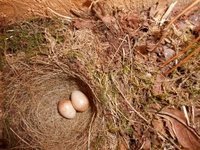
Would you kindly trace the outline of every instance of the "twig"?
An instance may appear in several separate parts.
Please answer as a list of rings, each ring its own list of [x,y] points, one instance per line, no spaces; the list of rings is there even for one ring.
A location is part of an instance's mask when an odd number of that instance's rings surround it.
[[[126,40],[126,39],[128,36],[129,35],[125,35],[125,36],[122,40],[122,41],[118,47],[117,50],[116,48],[113,44],[113,46],[116,51],[115,52],[110,61],[108,64],[108,69],[109,67],[113,61],[119,51],[123,44]]]
[[[199,133],[196,132],[195,129],[187,125],[185,121],[179,118],[175,115],[171,113],[163,111],[161,111],[157,113],[157,115],[163,118],[164,118],[168,119],[165,117],[169,117],[173,119],[174,119],[185,127],[197,137],[197,139],[200,139],[200,137]]]
[[[168,136],[163,134],[163,133],[156,131],[158,135],[162,137],[163,139],[168,140],[172,145],[173,143],[173,147],[174,145],[177,150],[183,150],[174,142],[176,141],[172,141],[174,140],[169,138],[170,137],[166,137]],[[154,128],[153,130],[155,130]]]
[[[184,113],[185,119],[186,117],[187,125],[191,126],[189,125],[191,125],[189,118],[188,113],[186,109],[186,106],[182,106],[182,108]]]
[[[90,12],[92,8],[92,7],[98,3],[100,1],[98,0],[93,0],[90,5],[89,8]]]
[[[116,80],[115,79],[114,80],[112,76],[111,78],[117,89],[120,93],[123,98],[132,110],[142,119],[148,124],[149,124],[148,120],[143,116],[133,107],[125,96],[124,94],[118,86],[118,84]]]
[[[167,24],[166,30],[168,30],[173,23],[177,20],[183,15],[186,13],[192,8],[200,2],[200,0],[196,0],[193,2],[188,6],[181,12],[173,19],[172,19],[168,25]]]
[[[171,69],[165,72],[164,75],[166,76],[176,69],[177,68],[179,67],[183,64],[187,62],[194,54],[200,51],[200,47],[196,49],[184,59]]]
[[[191,115],[192,113],[191,117],[192,127],[195,128],[195,106],[193,105],[192,104],[191,111],[192,112]]]
[[[48,7],[46,8],[49,10],[54,14],[60,17],[65,19],[70,22],[72,21],[72,17],[66,16],[60,14]]]
[[[165,22],[169,15],[170,14],[177,3],[177,1],[176,1],[172,3],[167,10],[163,16],[160,22],[160,26],[162,26],[164,22]]]
[[[164,67],[172,61],[174,60],[183,54],[191,48],[194,44],[195,43],[199,40],[200,40],[200,35],[199,37],[195,39],[185,48],[177,54],[169,59],[161,65],[161,69],[162,68]]]

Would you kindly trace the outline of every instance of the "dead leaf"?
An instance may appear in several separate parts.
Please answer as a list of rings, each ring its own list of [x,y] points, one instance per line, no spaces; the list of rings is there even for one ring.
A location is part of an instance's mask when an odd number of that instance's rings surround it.
[[[167,8],[167,2],[165,0],[161,0],[156,4],[158,5],[154,5],[150,10],[150,17],[154,18],[154,20],[158,23],[161,19]]]
[[[132,12],[119,14],[119,16],[120,20],[119,18],[120,27],[123,31],[124,32],[128,33],[131,37],[134,37],[136,34],[136,32],[139,27],[139,25],[141,21],[138,16],[137,12],[133,12],[135,11]]]
[[[154,83],[153,90],[152,90],[154,95],[157,96],[162,94],[163,93],[162,84],[163,83],[165,79],[164,76],[160,75],[159,74],[156,78],[155,82]]]
[[[77,29],[91,29],[96,25],[90,20],[84,20],[76,19],[73,24]]]
[[[155,117],[157,118],[153,119],[152,124],[154,128],[157,132],[163,134],[161,135],[166,135],[165,128],[163,121],[164,120],[159,119],[161,118]]]
[[[108,15],[104,15],[106,16],[102,16],[101,19],[106,26],[111,30],[114,30],[119,31],[119,25],[118,27],[117,20],[116,21],[115,17]]]
[[[199,150],[200,148],[200,137],[194,129],[187,125],[185,115],[184,117],[184,113],[177,109],[173,108],[164,108],[160,113],[159,111],[159,116],[160,116],[166,119],[170,124],[171,125],[168,125],[169,130],[171,130],[170,133],[173,132],[173,133],[177,139],[180,144],[181,145],[186,149],[195,150]]]
[[[123,22],[126,22],[126,26],[128,26],[132,28],[133,29],[137,29],[139,25],[140,21],[140,20],[136,12],[130,12],[128,13],[121,18],[121,22],[123,19]]]
[[[165,59],[166,60],[167,60],[173,56],[174,56],[175,52],[174,50],[166,46],[163,46],[163,52]]]
[[[85,7],[90,7],[92,3],[92,1],[90,0],[86,0],[83,4],[82,2],[82,6]]]
[[[118,143],[118,150],[128,150],[127,146],[125,142],[122,138],[119,138]]]
[[[164,119],[166,128],[167,128],[169,133],[173,139],[176,139],[176,136],[172,129],[172,127],[171,123],[168,119]]]
[[[140,52],[141,54],[146,55],[148,54],[148,52],[147,48],[148,50],[147,45],[139,45],[141,46],[136,46],[136,50]]]
[[[177,1],[173,1],[175,2],[172,2],[166,11],[163,15],[160,21],[160,25],[162,26],[167,19],[174,8],[177,3]]]
[[[144,150],[150,150],[151,148],[151,140],[146,138],[143,144],[141,149]]]
[[[200,25],[198,25],[194,30],[194,32],[198,37],[200,33]]]

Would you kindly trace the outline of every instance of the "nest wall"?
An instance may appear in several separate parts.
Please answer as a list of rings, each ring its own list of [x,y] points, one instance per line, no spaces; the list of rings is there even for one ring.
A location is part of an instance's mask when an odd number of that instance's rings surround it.
[[[31,66],[24,63],[17,63],[6,69],[6,74],[4,77],[4,82],[6,86],[4,91],[5,95],[4,107],[5,111],[4,116],[5,135],[7,141],[10,148],[19,149],[46,149],[50,150],[61,149],[85,149],[88,142],[89,127],[96,110],[94,103],[93,104],[94,99],[92,91],[89,88],[83,81],[69,74],[65,73],[59,69],[55,69],[42,65],[37,65]],[[70,94],[74,89],[78,89],[84,92],[89,98],[91,105],[90,109],[86,112],[77,114],[76,118],[71,120],[64,118],[58,114],[57,105],[58,101],[62,99],[70,99]],[[95,123],[93,123],[93,127],[95,127]]]

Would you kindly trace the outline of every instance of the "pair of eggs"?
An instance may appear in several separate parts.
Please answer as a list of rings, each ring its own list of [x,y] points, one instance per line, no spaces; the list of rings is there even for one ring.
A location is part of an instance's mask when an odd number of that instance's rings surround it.
[[[71,101],[66,99],[62,100],[59,101],[58,106],[58,110],[61,115],[66,118],[71,119],[75,118],[76,114],[76,111],[81,112],[82,112],[86,111],[89,107],[89,101],[86,95],[80,91],[78,90],[76,90],[71,93]]]

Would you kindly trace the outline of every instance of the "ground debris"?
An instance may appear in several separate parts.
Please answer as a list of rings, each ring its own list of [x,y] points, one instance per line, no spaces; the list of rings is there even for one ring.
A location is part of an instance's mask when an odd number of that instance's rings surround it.
[[[188,124],[187,126],[187,122],[185,116],[183,112],[177,109],[173,108],[165,108],[159,112],[158,115],[159,116],[163,118],[164,118],[168,125],[168,130],[171,132],[169,132],[174,139],[175,137],[178,141],[183,147],[184,148],[194,150],[198,150],[200,147],[200,137],[196,131],[191,127]]]
[[[199,55],[195,58],[190,60],[188,64],[178,67],[175,71],[168,75],[163,75],[163,73],[169,70],[181,60],[178,58],[161,67],[164,64],[188,45],[196,38],[198,38],[194,45],[198,46],[199,27],[195,17],[198,11],[194,11],[193,13],[178,19],[171,27],[166,30],[167,25],[177,12],[173,4],[159,3],[149,9],[138,12],[133,10],[127,11],[117,8],[107,11],[107,7],[105,1],[86,1],[85,5],[88,9],[86,14],[82,15],[84,11],[78,12],[74,12],[70,22],[56,20],[52,23],[52,18],[44,19],[23,23],[17,28],[10,28],[2,30],[3,35],[0,42],[5,53],[7,64],[11,66],[20,61],[23,64],[34,62],[34,70],[40,72],[35,66],[41,66],[46,65],[49,67],[53,66],[60,69],[59,72],[69,73],[69,71],[87,83],[94,93],[97,99],[94,103],[98,105],[96,114],[100,119],[100,126],[103,128],[94,128],[93,131],[100,130],[96,136],[98,141],[92,141],[87,146],[91,146],[96,148],[113,149],[118,148],[122,150],[135,149],[178,149],[183,146],[187,148],[192,146],[200,148],[196,144],[199,140],[196,134],[180,115],[174,116],[180,110],[176,109],[172,110],[160,109],[167,107],[181,108],[185,104],[189,109],[191,105],[199,106],[199,76],[200,72],[199,63]],[[193,115],[193,127],[199,130],[197,110],[195,109],[196,114]],[[187,139],[188,142],[183,142],[183,137]],[[50,27],[45,24],[55,24]],[[180,123],[180,120],[184,120],[184,124]],[[79,141],[85,144],[88,143],[84,141]],[[20,28],[22,28],[23,34],[21,34]],[[186,132],[181,134],[180,130]],[[192,49],[187,52],[190,53]]]

